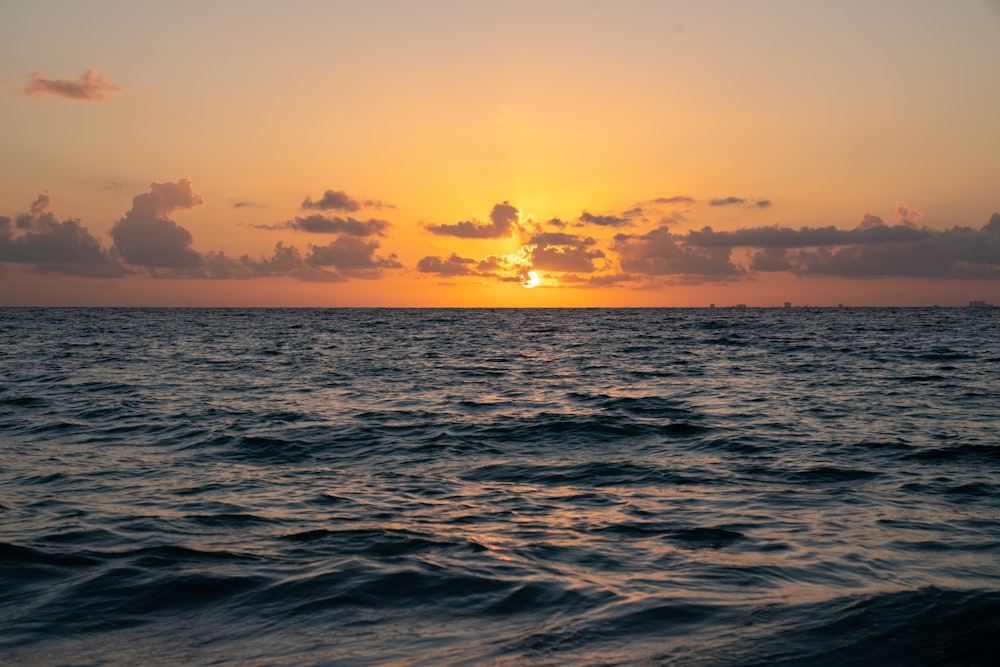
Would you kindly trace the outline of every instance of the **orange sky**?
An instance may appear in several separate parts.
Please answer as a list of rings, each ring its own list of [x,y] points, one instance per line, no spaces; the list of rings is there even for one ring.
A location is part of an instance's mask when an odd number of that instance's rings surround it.
[[[627,306],[782,305],[962,305],[975,298],[1000,304],[1000,125],[1000,3],[992,1],[777,2],[601,2],[565,0],[540,3],[394,2],[2,3],[0,15],[0,305],[469,306]],[[538,275],[538,287],[525,288],[529,270]]]

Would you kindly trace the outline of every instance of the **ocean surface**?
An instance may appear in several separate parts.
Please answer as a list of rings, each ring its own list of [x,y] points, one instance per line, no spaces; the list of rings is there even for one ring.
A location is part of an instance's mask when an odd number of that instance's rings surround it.
[[[390,309],[0,309],[0,665],[993,665],[1000,651],[1000,309],[794,309],[420,310]]]

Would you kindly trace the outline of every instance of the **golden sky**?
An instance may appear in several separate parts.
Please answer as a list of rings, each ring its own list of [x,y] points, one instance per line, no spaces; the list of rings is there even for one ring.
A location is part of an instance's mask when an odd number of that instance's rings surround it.
[[[977,298],[1000,304],[1000,2],[993,0],[694,1],[368,2],[0,1],[0,305],[437,306],[558,306],[851,305],[960,305]]]

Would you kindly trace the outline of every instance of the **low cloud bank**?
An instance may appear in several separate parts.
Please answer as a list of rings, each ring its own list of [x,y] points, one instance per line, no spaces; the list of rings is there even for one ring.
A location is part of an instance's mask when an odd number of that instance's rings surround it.
[[[383,277],[385,271],[402,268],[395,255],[379,255],[380,242],[361,239],[372,235],[383,236],[388,222],[312,216],[269,228],[296,229],[339,236],[326,244],[309,244],[305,252],[278,241],[271,256],[229,258],[223,251],[199,252],[193,249],[193,233],[170,218],[177,212],[203,205],[204,199],[195,191],[191,179],[183,178],[175,182],[153,183],[146,192],[134,197],[130,210],[110,228],[112,244],[108,250],[76,219],[59,222],[49,210],[50,200],[48,193],[39,196],[27,212],[13,217],[0,217],[0,262],[31,264],[36,271],[78,276],[117,277],[142,271],[159,278],[245,279],[286,275],[309,281],[341,282],[354,278],[371,280]]]

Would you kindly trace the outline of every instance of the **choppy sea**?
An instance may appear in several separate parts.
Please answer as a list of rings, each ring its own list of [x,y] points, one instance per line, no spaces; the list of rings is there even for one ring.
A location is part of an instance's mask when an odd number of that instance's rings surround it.
[[[4,309],[0,316],[0,665],[993,665],[1000,655],[1000,309],[794,309],[420,310],[390,309]]]

